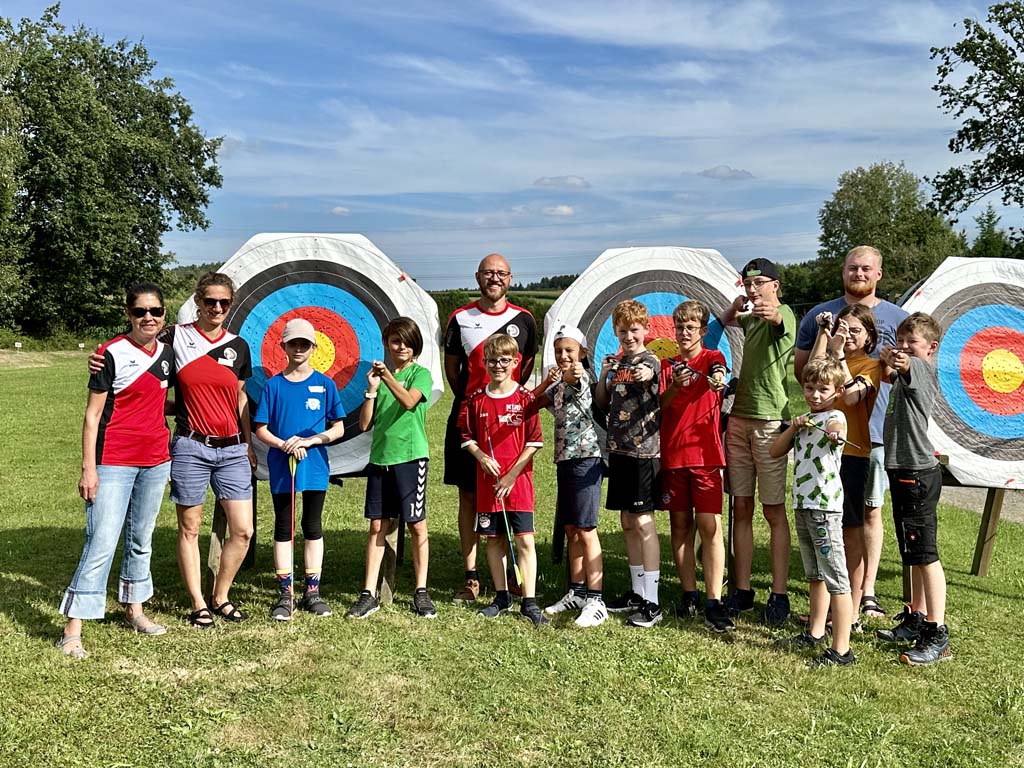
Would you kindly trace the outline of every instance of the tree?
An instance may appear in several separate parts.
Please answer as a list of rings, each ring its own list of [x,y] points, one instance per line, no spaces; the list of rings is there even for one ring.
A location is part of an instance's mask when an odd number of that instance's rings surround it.
[[[963,123],[948,145],[951,152],[981,154],[976,159],[938,174],[930,182],[935,188],[933,203],[941,213],[958,213],[992,192],[1001,191],[1003,205],[1024,205],[1024,63],[1020,60],[1024,39],[1024,2],[1008,2],[990,6],[986,23],[964,18],[964,38],[954,45],[932,49],[931,58],[937,61],[938,83],[932,88],[941,96],[941,109]]]
[[[872,245],[882,253],[884,262],[884,281],[880,293],[894,297],[928,274],[947,257],[964,255],[967,251],[967,243],[962,233],[955,232],[949,222],[927,206],[920,180],[900,163],[882,162],[843,173],[839,178],[837,190],[820,211],[819,257],[814,266],[818,283],[826,296],[843,291],[841,266],[847,252],[856,245]]]
[[[223,181],[215,161],[220,139],[206,139],[192,123],[192,109],[168,79],[153,79],[155,64],[142,45],[123,40],[108,46],[101,37],[80,26],[70,32],[58,22],[59,5],[46,10],[39,22],[24,20],[16,31],[8,19],[0,19],[0,46],[15,61],[11,75],[4,83],[4,95],[12,99],[18,111],[17,133],[25,153],[14,163],[15,202],[11,216],[18,245],[21,292],[26,298],[18,319],[27,332],[46,333],[61,325],[71,328],[106,326],[117,320],[123,287],[138,279],[157,279],[165,259],[160,250],[162,236],[174,225],[183,230],[207,227],[208,190]],[[11,232],[5,229],[0,244],[11,241]]]
[[[970,250],[970,256],[975,257],[1006,258],[1014,257],[1014,246],[1004,230],[997,228],[1000,218],[990,203],[984,211],[975,218],[978,230]]]
[[[24,228],[14,217],[17,195],[16,173],[25,161],[25,153],[19,130],[21,112],[9,91],[9,85],[14,69],[16,60],[11,50],[0,46],[0,327],[13,327],[23,302],[23,281],[20,265],[23,250]]]

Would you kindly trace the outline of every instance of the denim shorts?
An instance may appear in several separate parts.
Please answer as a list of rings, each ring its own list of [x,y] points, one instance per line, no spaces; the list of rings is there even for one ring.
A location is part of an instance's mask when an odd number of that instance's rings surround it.
[[[171,444],[170,498],[172,502],[184,506],[198,506],[205,503],[207,488],[212,488],[216,498],[227,501],[252,499],[252,470],[248,458],[248,447],[246,443],[220,448],[211,447],[187,437],[175,436]]]
[[[885,467],[885,458],[883,445],[877,444],[872,444],[869,461],[869,466],[865,485],[864,502],[866,508],[881,508],[884,504],[885,491],[890,487]]]
[[[824,582],[829,594],[848,594],[851,590],[846,561],[842,525],[842,513],[819,510],[795,509],[794,515],[800,552],[806,578],[810,582],[819,581]]]

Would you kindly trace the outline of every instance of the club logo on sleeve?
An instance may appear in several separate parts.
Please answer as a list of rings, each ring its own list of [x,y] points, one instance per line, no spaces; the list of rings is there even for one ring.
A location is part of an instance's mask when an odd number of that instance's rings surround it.
[[[164,376],[169,375],[170,371],[170,366],[168,361],[165,360],[161,362],[161,369]]]
[[[509,324],[506,329],[506,334],[513,338],[517,338],[520,334],[520,329],[517,325],[513,324]]]
[[[237,353],[234,349],[229,347],[225,349],[223,355],[225,359],[233,361],[237,358]]]

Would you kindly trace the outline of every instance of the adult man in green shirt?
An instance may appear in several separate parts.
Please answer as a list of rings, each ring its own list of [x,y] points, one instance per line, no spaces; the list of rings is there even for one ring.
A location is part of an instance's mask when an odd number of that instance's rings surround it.
[[[734,498],[734,521],[732,534],[734,554],[733,571],[735,590],[730,597],[730,607],[736,612],[753,610],[754,592],[751,588],[751,572],[754,547],[753,536],[754,491],[756,487],[770,531],[772,588],[761,620],[772,627],[783,623],[789,616],[787,585],[791,539],[785,504],[787,456],[771,459],[768,448],[789,416],[787,384],[797,329],[794,312],[779,301],[780,286],[777,267],[768,259],[758,258],[748,263],[740,272],[745,295],[736,298],[723,317],[723,324],[742,328],[745,336],[741,371],[726,434],[726,457],[730,493]]]

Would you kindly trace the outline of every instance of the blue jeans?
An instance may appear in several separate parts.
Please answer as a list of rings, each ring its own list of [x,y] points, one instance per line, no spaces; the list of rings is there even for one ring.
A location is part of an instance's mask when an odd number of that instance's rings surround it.
[[[143,603],[153,596],[153,586],[150,568],[153,532],[170,470],[170,461],[153,467],[97,466],[99,482],[95,500],[86,504],[86,526],[83,553],[72,581],[61,601],[60,612],[69,618],[100,619],[105,615],[107,582],[118,542],[123,527],[124,546],[117,601],[124,604]]]

